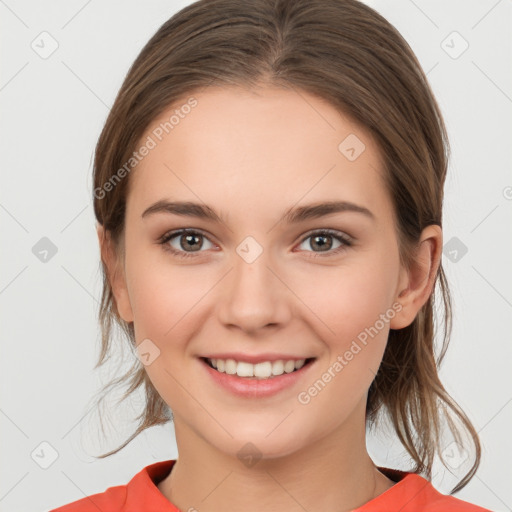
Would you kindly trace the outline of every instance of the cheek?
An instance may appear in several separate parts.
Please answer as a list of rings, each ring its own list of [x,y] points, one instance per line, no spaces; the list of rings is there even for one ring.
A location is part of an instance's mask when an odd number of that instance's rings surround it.
[[[204,273],[196,271],[198,267],[172,264],[166,261],[166,257],[163,249],[158,250],[132,252],[131,262],[127,262],[129,281],[128,285],[138,342],[144,338],[154,339],[157,344],[161,344],[170,339],[180,339],[179,333],[190,323],[194,313],[194,309],[201,301],[212,287],[214,282],[209,282]]]
[[[194,384],[189,381],[189,369],[182,364],[187,355],[188,343],[201,328],[202,323],[198,321],[197,316],[208,292],[214,283],[209,283],[205,276],[192,267],[179,266],[168,264],[160,258],[151,258],[141,253],[140,257],[135,253],[132,258],[129,279],[130,296],[134,317],[134,326],[137,345],[147,339],[151,340],[151,362],[145,366],[145,370],[157,391],[166,403],[179,410],[185,407],[189,397],[181,388],[192,389]]]
[[[375,267],[341,268],[333,269],[328,281],[323,281],[322,273],[318,273],[316,283],[314,279],[297,294],[307,298],[307,305],[314,311],[317,334],[324,342],[328,355],[302,391],[298,401],[306,412],[312,415],[324,415],[325,423],[323,427],[327,430],[334,427],[360,403],[379,369],[387,342],[391,320],[394,316],[394,312],[389,301],[391,281],[384,276],[377,264]]]
[[[293,288],[304,303],[314,314],[316,318],[315,324],[319,326],[319,332],[333,350],[344,351],[351,341],[372,327],[391,306],[390,300],[394,273],[382,258],[374,258],[371,262],[369,257],[351,261],[336,267],[311,269],[306,279],[294,280]],[[384,331],[381,337],[386,338],[389,322],[383,327],[380,321],[377,325],[379,331]]]

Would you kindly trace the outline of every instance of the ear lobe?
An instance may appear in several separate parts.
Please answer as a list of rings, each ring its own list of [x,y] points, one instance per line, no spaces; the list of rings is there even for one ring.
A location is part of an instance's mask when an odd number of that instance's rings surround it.
[[[114,308],[121,319],[128,323],[133,322],[133,314],[130,302],[124,271],[118,254],[111,238],[109,231],[104,229],[102,225],[98,223],[97,232],[101,259],[106,267],[108,280],[114,296]]]
[[[406,274],[399,287],[400,292],[395,299],[402,305],[401,311],[390,321],[390,329],[400,329],[406,327],[412,323],[416,317],[418,312],[427,301],[431,295],[433,290],[438,269],[441,261],[442,247],[442,231],[440,227],[436,225],[430,225],[424,229],[419,243],[417,247],[415,259],[412,263],[409,270]]]

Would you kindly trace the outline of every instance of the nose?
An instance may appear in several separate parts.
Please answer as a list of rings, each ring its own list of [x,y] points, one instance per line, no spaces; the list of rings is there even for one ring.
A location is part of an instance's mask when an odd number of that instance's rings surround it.
[[[236,253],[233,259],[233,267],[224,280],[218,311],[220,321],[226,326],[231,328],[236,327],[244,331],[254,333],[264,328],[277,328],[289,322],[292,315],[290,302],[294,296],[286,286],[284,278],[268,258],[267,251],[263,251],[255,261],[249,262],[245,260]]]

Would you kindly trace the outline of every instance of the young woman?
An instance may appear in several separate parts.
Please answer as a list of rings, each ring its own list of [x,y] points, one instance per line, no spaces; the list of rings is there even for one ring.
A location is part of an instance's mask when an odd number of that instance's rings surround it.
[[[98,364],[112,351],[111,332],[115,321],[122,327],[138,359],[133,371],[124,377],[131,393],[143,385],[147,400],[138,430],[114,454],[146,428],[173,420],[179,458],[146,466],[129,482],[59,508],[57,512],[109,511],[310,511],[481,511],[486,509],[438,492],[430,482],[435,454],[444,457],[442,426],[446,424],[460,448],[464,432],[475,450],[475,462],[453,491],[461,489],[474,475],[480,462],[480,444],[474,427],[443,387],[436,373],[449,339],[450,298],[441,263],[443,186],[447,168],[447,139],[442,117],[419,63],[401,35],[374,10],[354,0],[201,0],[181,10],[161,27],[138,56],[120,90],[97,145],[94,170],[94,204],[104,271],[102,310],[103,348]],[[366,429],[380,424],[388,418],[415,465],[408,472],[375,465],[366,450]],[[445,309],[445,335],[439,355],[434,345],[434,290],[438,284]]]

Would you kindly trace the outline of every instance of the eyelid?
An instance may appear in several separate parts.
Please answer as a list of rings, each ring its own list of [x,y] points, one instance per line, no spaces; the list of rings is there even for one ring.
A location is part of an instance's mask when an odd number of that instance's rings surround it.
[[[329,228],[317,228],[309,231],[305,233],[302,237],[301,242],[310,237],[314,235],[321,234],[327,234],[336,237],[340,238],[348,242],[354,241],[354,238],[346,233],[335,229]]]
[[[303,235],[298,245],[300,245],[310,238],[314,236],[326,235],[332,237],[340,242],[340,246],[336,248],[325,251],[304,251],[310,253],[314,257],[326,257],[338,255],[341,252],[352,246],[353,246],[355,239],[351,236],[343,232],[329,228],[318,228],[309,231]]]
[[[181,235],[192,234],[197,234],[202,236],[212,243],[214,245],[219,245],[211,239],[214,238],[208,233],[201,229],[197,228],[192,228],[188,227],[186,228],[180,228],[167,231],[163,235],[158,238],[158,243],[166,243],[171,240]],[[203,252],[202,250],[197,252]]]
[[[323,251],[304,251],[312,254],[313,257],[320,256],[330,256],[335,255],[353,245],[355,239],[351,236],[343,232],[330,228],[315,228],[303,234],[298,244],[300,245],[309,238],[316,235],[325,235],[330,236],[338,240],[341,245],[333,250]],[[179,236],[189,234],[198,234],[205,238],[214,245],[218,245],[210,239],[210,235],[200,228],[189,228],[180,228],[168,231],[158,239],[158,243],[165,247],[163,248],[180,257],[195,256],[206,251],[201,250],[189,252],[175,249],[169,245],[170,241]]]

